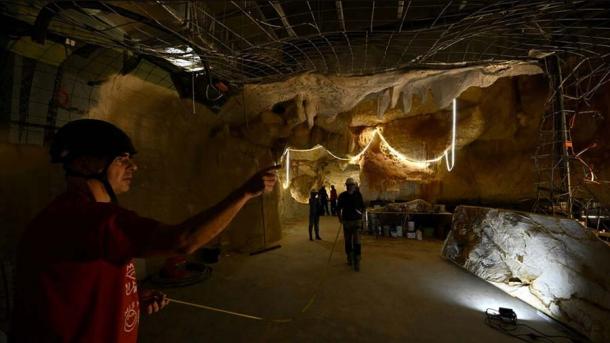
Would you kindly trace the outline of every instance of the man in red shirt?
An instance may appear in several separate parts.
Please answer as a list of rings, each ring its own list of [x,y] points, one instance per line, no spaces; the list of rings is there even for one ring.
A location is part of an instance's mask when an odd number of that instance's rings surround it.
[[[12,338],[16,342],[121,342],[136,342],[141,308],[150,313],[155,312],[167,304],[166,298],[160,293],[139,295],[132,258],[158,255],[189,254],[206,244],[223,231],[248,200],[273,189],[276,178],[271,168],[261,171],[212,208],[205,210],[177,225],[167,225],[152,219],[142,217],[117,205],[116,194],[127,192],[137,167],[132,158],[135,150],[128,136],[112,124],[100,120],[84,119],[68,123],[58,131],[50,150],[52,162],[62,163],[66,171],[67,191],[58,197],[29,224],[19,245],[17,261],[17,290]]]

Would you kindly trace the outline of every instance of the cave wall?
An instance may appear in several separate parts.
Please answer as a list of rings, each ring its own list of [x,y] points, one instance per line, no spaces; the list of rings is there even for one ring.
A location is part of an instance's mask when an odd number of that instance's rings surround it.
[[[294,129],[299,134],[290,137],[289,146],[311,148],[318,143],[340,157],[352,156],[366,147],[369,147],[355,165],[336,159],[322,149],[291,153],[291,192],[298,201],[305,202],[309,189],[316,189],[322,184],[338,184],[341,191],[344,178],[351,176],[360,181],[361,190],[365,199],[406,200],[421,198],[431,202],[466,203],[513,203],[536,196],[535,183],[537,176],[532,159],[538,142],[538,130],[548,95],[548,83],[543,75],[500,77],[488,87],[471,86],[457,96],[456,160],[455,167],[449,172],[446,167],[445,158],[424,167],[413,166],[397,160],[388,153],[387,143],[400,153],[418,160],[432,159],[442,155],[451,142],[451,108],[435,108],[435,101],[415,97],[410,112],[404,113],[401,108],[388,108],[381,119],[378,112],[380,96],[367,97],[353,108],[331,118],[320,116],[315,118],[313,127],[309,129],[302,124]],[[375,126],[381,128],[385,142],[373,134]]]
[[[280,193],[279,208],[278,208],[280,219],[282,223],[301,220],[304,218],[308,218],[309,214],[309,208],[308,204],[303,203],[296,200],[289,192],[281,191]]]
[[[518,62],[508,62],[500,65],[470,67],[442,70],[399,72],[351,78],[316,75],[301,75],[282,82],[247,86],[242,96],[231,99],[222,110],[230,124],[256,136],[265,129],[257,127],[252,128],[252,123],[261,123],[265,117],[277,115],[280,128],[273,130],[284,146],[291,148],[290,173],[282,176],[291,178],[289,191],[297,201],[305,202],[309,190],[318,188],[322,184],[341,183],[348,176],[356,176],[366,199],[406,200],[419,197],[434,201],[459,201],[465,198],[512,202],[533,195],[535,172],[529,159],[537,143],[537,129],[548,94],[548,86],[538,65]],[[451,101],[457,97],[458,110],[456,147],[457,157],[456,169],[450,174],[443,172],[444,155],[451,141]],[[517,174],[507,174],[502,181],[503,164],[516,162]],[[485,179],[480,185],[473,181],[480,173],[488,173],[492,181]],[[346,171],[346,164],[355,165],[360,171],[355,175]],[[488,185],[499,180],[503,185],[492,189]],[[416,161],[405,163],[396,153]],[[435,159],[435,163],[419,163],[423,159]],[[244,127],[243,118],[250,120],[250,128]],[[357,156],[365,148],[365,153]]]
[[[535,184],[537,175],[532,158],[538,144],[538,134],[540,121],[545,110],[545,103],[548,96],[548,85],[544,76],[506,78],[499,80],[491,86],[484,89],[474,89],[462,95],[476,105],[483,118],[480,135],[457,152],[455,168],[449,173],[445,168],[439,168],[436,180],[422,190],[421,196],[431,201],[505,204],[516,203],[522,200],[535,198],[536,194]]]

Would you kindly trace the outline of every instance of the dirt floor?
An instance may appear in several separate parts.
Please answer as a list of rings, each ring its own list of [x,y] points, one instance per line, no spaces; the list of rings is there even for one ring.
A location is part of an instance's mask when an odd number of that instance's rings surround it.
[[[254,256],[236,255],[222,256],[220,262],[215,265],[211,278],[194,286],[164,290],[171,298],[261,317],[270,320],[254,320],[173,303],[161,312],[151,316],[143,316],[140,327],[140,342],[339,342],[513,342],[518,341],[485,325],[483,312],[487,308],[512,307],[521,321],[547,334],[562,335],[560,326],[539,314],[528,305],[446,261],[440,257],[442,241],[381,240],[366,235],[363,240],[363,258],[360,272],[353,272],[346,264],[341,234],[329,263],[329,257],[338,228],[336,218],[324,217],[320,220],[322,241],[309,242],[305,222],[285,223],[282,248]],[[553,342],[569,342],[561,338],[553,338]]]

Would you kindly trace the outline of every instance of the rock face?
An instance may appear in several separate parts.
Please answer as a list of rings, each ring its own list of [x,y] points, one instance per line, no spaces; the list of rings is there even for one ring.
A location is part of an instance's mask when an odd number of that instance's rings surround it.
[[[610,247],[572,220],[515,211],[479,207],[459,206],[453,216],[452,229],[445,242],[442,252],[444,257],[494,285],[586,335],[595,342],[610,342],[610,263]]]
[[[339,157],[355,156],[366,148],[358,162],[361,191],[365,199],[406,200],[420,198],[430,202],[505,204],[535,197],[536,174],[531,157],[535,152],[539,135],[538,128],[548,96],[548,83],[542,74],[530,75],[527,69],[508,69],[488,75],[496,80],[491,84],[480,80],[474,83],[467,70],[460,71],[459,89],[467,82],[471,86],[459,94],[448,91],[454,79],[443,73],[426,78],[430,83],[418,83],[404,89],[413,91],[410,112],[405,112],[403,107],[387,101],[388,93],[370,91],[352,108],[346,111],[339,105],[333,107],[336,112],[332,115],[316,115],[313,127],[309,127],[305,113],[294,99],[284,98],[289,92],[282,92],[281,101],[266,109],[257,117],[251,117],[247,124],[227,124],[258,145],[276,146],[280,152],[286,147],[308,150],[305,153],[291,153],[292,178],[305,174],[320,179],[307,183],[311,186],[322,183],[333,183],[333,179],[345,178],[345,162],[332,158],[323,150],[310,150],[319,144]],[[447,94],[457,97],[456,145],[456,164],[452,172],[447,171],[445,159],[425,165],[407,163],[396,158],[396,152],[413,160],[433,160],[443,156],[451,144],[452,125],[451,106],[441,107]],[[262,86],[248,88],[246,92],[258,92],[258,96],[245,101],[248,111],[235,107],[242,97],[235,97],[227,109],[227,117],[219,116],[230,123],[244,117],[253,109],[254,101],[264,102],[269,100],[269,94],[263,94]],[[333,82],[354,93],[362,88],[352,88],[352,81],[337,79]],[[318,83],[305,87],[312,94],[331,92]],[[295,78],[268,91],[274,94],[294,86]],[[291,190],[302,201],[302,190],[308,191],[302,181],[290,183],[301,188]],[[441,76],[449,79],[441,83],[447,92],[434,87]],[[380,82],[386,79],[376,74],[368,79],[368,85],[375,79]],[[373,134],[377,131],[383,134],[383,141]],[[519,76],[498,77],[522,72]],[[344,96],[345,92],[336,92],[334,96]],[[349,95],[349,101],[360,97]],[[428,91],[414,90],[420,86]],[[421,98],[414,93],[427,94]]]
[[[393,72],[369,76],[355,77],[328,76],[317,74],[303,74],[281,82],[247,85],[243,96],[230,99],[220,112],[221,116],[234,123],[243,121],[244,117],[254,118],[260,113],[278,103],[289,101],[294,101],[299,118],[308,123],[311,129],[316,117],[333,117],[339,113],[349,111],[368,96],[375,95],[379,98],[379,104],[376,108],[374,118],[385,118],[386,111],[399,107],[403,111],[390,111],[387,116],[424,113],[448,106],[452,100],[470,87],[488,87],[500,78],[521,75],[537,75],[543,72],[539,65],[517,61],[510,61],[505,63],[483,66],[477,66],[443,70],[423,70],[408,72]],[[365,125],[375,124],[378,120],[373,120]]]

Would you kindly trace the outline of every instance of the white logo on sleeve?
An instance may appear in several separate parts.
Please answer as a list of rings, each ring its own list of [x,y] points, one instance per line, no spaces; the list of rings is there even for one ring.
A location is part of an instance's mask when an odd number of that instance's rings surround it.
[[[138,305],[136,301],[133,301],[127,308],[125,311],[124,316],[125,317],[124,324],[124,331],[129,333],[130,332],[137,326],[139,318],[139,313],[137,306]]]
[[[131,264],[128,264],[126,269],[125,284],[125,294],[128,296],[137,293],[137,283],[135,269],[133,263],[129,263]]]
[[[125,295],[127,296],[136,297],[136,300],[132,300],[126,308],[124,314],[124,331],[128,333],[132,331],[137,327],[139,320],[139,303],[137,299],[137,283],[135,269],[133,263],[129,263],[126,267],[125,280]]]

